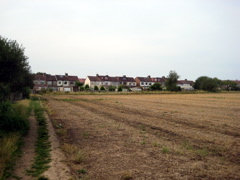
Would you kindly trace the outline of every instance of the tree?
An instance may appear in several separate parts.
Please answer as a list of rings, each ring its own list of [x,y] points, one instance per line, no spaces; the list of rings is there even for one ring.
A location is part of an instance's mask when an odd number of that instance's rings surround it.
[[[149,90],[156,91],[158,91],[162,90],[161,84],[159,83],[155,83],[149,87]]]
[[[167,75],[167,81],[166,79],[165,85],[167,89],[167,90],[172,91],[178,91],[179,89],[177,86],[177,82],[179,77],[180,77],[175,71],[171,70],[169,73],[168,77]]]
[[[29,96],[29,89],[33,87],[33,77],[31,73],[30,72],[30,67],[27,61],[28,57],[24,55],[24,48],[15,41],[11,40],[9,40],[0,36],[0,67],[0,89],[8,89],[8,92],[3,95],[1,92],[1,97],[4,96],[5,98],[11,94],[9,93],[21,93],[25,96]]]
[[[90,88],[88,84],[85,85],[85,90],[88,90]]]
[[[94,88],[95,91],[98,91],[99,90],[98,86],[95,85]]]
[[[206,76],[202,76],[198,78],[195,82],[193,87],[196,89],[208,91],[214,92],[218,90],[218,89],[221,85],[222,84],[221,80],[220,80],[217,78],[211,78]]]
[[[225,80],[223,81],[222,82],[222,88],[228,91],[233,90],[237,90],[238,88],[237,87],[237,83],[233,81],[229,80]]]
[[[82,82],[76,81],[75,84],[77,87],[81,87],[85,84]]]
[[[114,86],[109,86],[108,90],[111,91],[115,91],[116,87]]]
[[[118,88],[118,92],[122,92],[123,91],[123,87],[120,85]]]
[[[198,78],[197,79],[194,84],[193,86],[195,90],[196,89],[198,90],[202,89],[202,87],[203,81],[204,81],[210,77],[204,76],[202,76]]]
[[[103,86],[101,86],[100,89],[101,91],[105,91],[105,87]]]

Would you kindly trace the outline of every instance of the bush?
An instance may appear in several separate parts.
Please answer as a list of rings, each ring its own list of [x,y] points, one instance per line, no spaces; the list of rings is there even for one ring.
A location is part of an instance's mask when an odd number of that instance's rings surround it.
[[[7,102],[1,102],[0,105],[0,120],[1,118],[0,125],[0,131],[5,132],[20,132],[23,134],[27,134],[29,127],[29,123],[27,117],[27,116],[25,109],[27,108],[22,105],[12,105],[10,102],[6,101]]]
[[[95,85],[94,88],[95,91],[98,91],[99,90],[98,86]]]
[[[101,86],[100,89],[101,91],[105,91],[105,87],[103,86]]]
[[[122,86],[119,86],[118,88],[118,92],[122,92],[123,90]]]
[[[114,86],[109,86],[109,89],[107,90],[111,91],[115,91],[116,87]]]

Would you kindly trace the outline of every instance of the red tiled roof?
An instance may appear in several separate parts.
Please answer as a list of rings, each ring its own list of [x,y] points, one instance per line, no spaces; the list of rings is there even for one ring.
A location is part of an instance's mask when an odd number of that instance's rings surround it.
[[[81,78],[79,78],[79,82],[85,83],[85,80],[87,79]]]
[[[91,80],[89,81],[101,81],[101,79],[96,76],[89,76],[87,77]]]
[[[46,75],[44,74],[36,74],[35,76],[35,80],[46,80]]]
[[[116,77],[117,81],[122,82],[136,82],[134,78],[132,77],[128,77],[125,76],[121,77]]]
[[[76,76],[67,76],[68,81],[78,81],[78,77]]]
[[[137,79],[141,82],[153,82],[151,78],[147,77],[136,77],[136,79]]]
[[[176,83],[181,84],[190,84],[190,85],[194,84],[194,81],[184,80],[180,80]]]
[[[46,80],[49,81],[56,81],[56,76],[48,74],[46,76]]]
[[[166,78],[154,77],[150,79],[153,81],[151,82],[165,82],[166,80]]]

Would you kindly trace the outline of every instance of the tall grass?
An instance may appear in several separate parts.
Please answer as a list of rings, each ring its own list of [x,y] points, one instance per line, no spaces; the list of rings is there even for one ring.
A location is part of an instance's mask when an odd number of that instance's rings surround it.
[[[23,100],[25,101],[20,101],[14,104],[11,103],[6,101],[4,102],[0,102],[0,179],[4,179],[8,178],[11,174],[11,171],[14,165],[16,158],[20,152],[20,148],[22,144],[22,136],[26,134],[27,134],[29,127],[28,117],[30,113],[29,104],[29,100]]]

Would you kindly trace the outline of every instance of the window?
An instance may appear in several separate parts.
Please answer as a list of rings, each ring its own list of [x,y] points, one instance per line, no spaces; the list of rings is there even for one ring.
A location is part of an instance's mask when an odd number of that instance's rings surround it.
[[[151,85],[151,83],[148,84]]]
[[[67,83],[67,81],[64,81],[65,86]]]
[[[141,81],[141,85],[144,85],[143,81],[142,83]]]
[[[75,83],[72,81],[69,83],[72,85]]]
[[[61,84],[63,82],[59,81],[58,84]]]
[[[48,86],[49,85],[52,85],[52,82],[51,81],[47,81]]]
[[[45,84],[44,81],[41,81],[40,84]]]
[[[147,83],[146,81],[145,85],[149,84]]]

